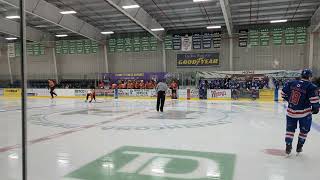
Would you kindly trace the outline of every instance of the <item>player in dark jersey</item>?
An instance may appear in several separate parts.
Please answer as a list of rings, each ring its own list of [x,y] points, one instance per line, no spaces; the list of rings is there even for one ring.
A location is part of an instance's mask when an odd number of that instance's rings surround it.
[[[305,142],[308,134],[310,130],[312,122],[312,114],[317,114],[319,111],[319,95],[317,91],[317,86],[310,82],[312,75],[312,71],[308,69],[304,69],[301,74],[301,80],[295,80],[287,83],[284,87],[281,94],[284,100],[288,102],[287,114],[286,139],[285,137],[286,147],[286,153],[289,155],[292,149],[292,144],[296,128],[299,122],[299,126],[300,132],[297,146],[296,151],[298,154],[302,152],[302,149]]]
[[[56,85],[56,83],[52,80],[48,80],[48,88],[50,91],[51,99],[55,98],[54,97],[54,94],[56,96],[58,95],[54,92]]]
[[[235,80],[230,80],[229,84],[230,82],[230,86],[232,99],[236,100],[237,99],[239,98],[239,94],[237,88],[238,90],[239,83]]]
[[[257,81],[256,80],[252,80],[251,85],[251,96],[252,100],[256,100],[258,95],[259,89],[258,85],[259,87],[259,85]]]

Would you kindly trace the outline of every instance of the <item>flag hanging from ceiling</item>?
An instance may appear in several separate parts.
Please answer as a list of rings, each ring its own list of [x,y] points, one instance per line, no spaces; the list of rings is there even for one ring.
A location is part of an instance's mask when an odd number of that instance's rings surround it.
[[[181,50],[184,51],[191,51],[192,49],[192,36],[185,35],[187,36],[182,37],[181,42],[182,42],[182,46]]]

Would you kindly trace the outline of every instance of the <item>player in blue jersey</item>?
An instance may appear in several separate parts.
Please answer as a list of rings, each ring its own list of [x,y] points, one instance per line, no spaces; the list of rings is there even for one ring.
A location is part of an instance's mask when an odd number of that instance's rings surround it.
[[[304,69],[301,74],[301,80],[295,80],[287,83],[284,87],[281,94],[284,100],[288,102],[287,114],[286,139],[285,137],[286,147],[286,153],[290,156],[292,148],[292,143],[297,125],[299,122],[299,128],[300,130],[298,142],[296,150],[298,154],[302,152],[302,149],[305,142],[308,134],[310,130],[312,122],[312,114],[317,114],[319,111],[319,95],[317,90],[317,86],[310,82],[312,75],[312,71],[308,69]]]
[[[251,96],[252,100],[256,100],[258,96],[259,88],[259,86],[258,81],[254,80],[252,80],[251,87]]]

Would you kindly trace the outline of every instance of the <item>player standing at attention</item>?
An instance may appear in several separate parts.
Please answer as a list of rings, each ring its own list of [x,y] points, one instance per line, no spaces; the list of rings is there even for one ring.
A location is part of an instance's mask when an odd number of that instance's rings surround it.
[[[178,84],[174,81],[173,81],[170,86],[170,87],[172,90],[172,99],[177,99],[178,97],[177,96]]]
[[[141,80],[139,85],[140,87],[140,89],[145,89],[146,87],[145,82],[144,84],[144,80]]]
[[[138,80],[136,80],[134,84],[134,89],[140,89],[140,84]]]
[[[166,92],[168,89],[168,88],[167,84],[163,82],[165,80],[161,81],[157,84],[156,88],[157,96],[157,110],[159,113],[159,108],[161,112],[163,112],[165,100]]]
[[[55,82],[52,80],[48,80],[48,88],[50,91],[51,99],[55,98],[54,97],[54,95],[57,96],[57,95],[54,91],[56,86]]]
[[[312,122],[312,114],[317,114],[319,111],[319,97],[316,85],[310,82],[312,75],[312,71],[308,69],[304,69],[301,74],[301,80],[295,80],[287,83],[284,87],[281,94],[284,99],[288,102],[287,115],[286,136],[285,140],[286,144],[286,154],[290,156],[292,148],[292,143],[297,126],[298,122],[300,131],[298,142],[296,149],[296,151],[298,154],[302,152],[302,149],[305,142],[308,134],[310,130]]]

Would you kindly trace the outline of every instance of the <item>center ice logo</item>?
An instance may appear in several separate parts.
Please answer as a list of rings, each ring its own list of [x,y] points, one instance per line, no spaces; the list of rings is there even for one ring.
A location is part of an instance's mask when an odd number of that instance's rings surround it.
[[[234,168],[235,156],[231,154],[224,154],[200,152],[149,148],[131,147],[123,147],[77,170],[66,176],[63,180],[117,180],[121,179],[140,180],[153,180],[154,178],[166,180],[213,180],[211,179],[220,180],[232,180]]]
[[[138,156],[116,172],[129,173],[135,173],[140,175],[153,176],[182,179],[197,179],[209,177],[216,178],[220,178],[220,170],[218,164],[214,161],[206,158],[175,155],[154,153],[140,152],[128,151],[122,153],[127,154],[136,155]],[[197,165],[194,169],[184,173],[184,164],[178,164],[179,159],[186,161],[193,161],[197,163]],[[178,171],[180,168],[180,173],[177,172],[175,173],[170,172],[167,167],[171,163],[176,163],[177,165],[176,167]],[[212,172],[208,174],[206,167],[210,167]]]

